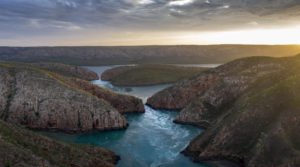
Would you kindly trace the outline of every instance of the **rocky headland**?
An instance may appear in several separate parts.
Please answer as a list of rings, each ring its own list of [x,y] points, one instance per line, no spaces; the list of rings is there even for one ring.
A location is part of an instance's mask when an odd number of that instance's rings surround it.
[[[190,124],[206,128],[207,130],[192,141],[183,153],[191,157],[196,161],[208,161],[216,163],[226,160],[237,163],[241,166],[254,167],[261,167],[280,166],[284,167],[300,165],[299,133],[300,117],[300,109],[299,95],[300,77],[298,68],[300,64],[300,56],[285,58],[253,57],[237,60],[221,66],[217,68],[209,70],[191,79],[180,82],[171,87],[156,94],[147,101],[147,104],[155,108],[168,109],[175,109],[181,111],[175,121],[176,123]]]
[[[128,124],[125,118],[121,113],[135,111],[143,111],[142,101],[134,97],[116,94],[112,92],[105,90],[78,78],[64,76],[50,71],[26,64],[0,63],[0,118],[5,121],[25,126],[29,128],[36,129],[58,130],[68,132],[85,132],[95,130],[104,130],[121,129],[126,128]],[[114,99],[119,99],[116,108],[110,104],[115,103]],[[87,87],[93,88],[98,94],[91,92]]]

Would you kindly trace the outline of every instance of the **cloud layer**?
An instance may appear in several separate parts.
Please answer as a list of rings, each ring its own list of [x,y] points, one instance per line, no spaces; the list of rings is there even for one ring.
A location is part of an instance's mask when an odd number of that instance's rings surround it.
[[[45,39],[53,37],[53,35],[60,36],[72,36],[77,33],[83,34],[94,33],[103,34],[104,37],[107,32],[122,32],[127,33],[136,32],[190,31],[214,31],[249,28],[274,27],[278,27],[299,24],[300,16],[300,0],[0,0],[0,39],[13,40],[23,37],[33,36]]]

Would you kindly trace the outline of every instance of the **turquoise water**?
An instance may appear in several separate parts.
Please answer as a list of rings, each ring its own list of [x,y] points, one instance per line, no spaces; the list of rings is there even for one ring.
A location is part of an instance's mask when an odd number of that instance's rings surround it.
[[[110,149],[122,157],[117,166],[120,167],[204,167],[204,165],[194,163],[189,159],[181,154],[180,153],[188,144],[192,139],[201,133],[201,129],[185,125],[179,125],[172,122],[178,113],[170,111],[155,110],[145,105],[146,112],[143,114],[135,114],[125,115],[130,125],[127,130],[117,131],[97,132],[86,134],[78,134],[50,133],[51,132],[45,134],[49,136],[64,141],[82,144],[89,144]],[[142,87],[115,87],[108,82],[98,80],[93,82],[98,85],[112,90],[121,93],[133,95],[143,99],[144,100],[156,92],[171,85],[162,85]],[[89,69],[93,70],[100,74],[106,69],[111,67],[89,67]]]
[[[189,126],[185,126],[172,123],[173,120],[177,113],[168,111],[156,111],[146,106],[146,114],[128,115],[126,116],[130,125],[127,130],[119,131],[97,132],[88,134],[74,135],[59,133],[48,133],[49,136],[62,140],[75,143],[96,145],[112,150],[122,157],[117,166],[120,167],[204,167],[204,165],[194,163],[186,157],[179,153],[187,146],[188,142],[202,132],[200,129]]]

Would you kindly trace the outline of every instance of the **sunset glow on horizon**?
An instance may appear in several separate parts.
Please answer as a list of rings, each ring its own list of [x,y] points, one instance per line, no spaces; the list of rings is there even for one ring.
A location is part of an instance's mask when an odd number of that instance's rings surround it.
[[[152,45],[199,45],[222,44],[264,44],[271,45],[278,44],[282,45],[287,44],[300,44],[300,5],[299,1],[295,0],[286,1],[282,0],[274,1],[248,0],[244,1],[234,0],[227,0],[223,1],[217,0],[131,0],[109,1],[85,0],[87,1],[73,0],[43,0],[39,1],[29,0],[2,0],[0,3],[0,46],[113,46]]]

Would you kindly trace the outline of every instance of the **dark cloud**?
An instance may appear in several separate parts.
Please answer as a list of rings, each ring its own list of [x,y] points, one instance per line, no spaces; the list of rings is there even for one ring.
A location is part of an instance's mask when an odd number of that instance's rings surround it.
[[[66,34],[76,31],[86,31],[103,29],[130,30],[137,31],[141,30],[146,31],[158,30],[165,31],[188,30],[214,30],[227,28],[231,29],[250,26],[279,26],[283,24],[296,23],[300,18],[300,0],[0,0],[0,25],[1,29],[0,33],[7,38],[8,34],[32,35],[59,34],[59,33]]]

